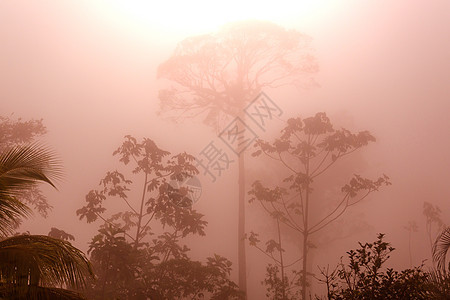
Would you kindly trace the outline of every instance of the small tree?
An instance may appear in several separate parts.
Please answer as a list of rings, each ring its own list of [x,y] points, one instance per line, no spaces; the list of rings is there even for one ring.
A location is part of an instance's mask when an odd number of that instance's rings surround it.
[[[99,219],[103,221],[98,233],[92,240],[89,247],[91,258],[99,279],[92,284],[91,297],[97,299],[139,299],[147,297],[154,299],[174,299],[188,296],[195,300],[201,294],[209,293],[215,296],[227,290],[231,298],[238,295],[235,284],[228,280],[231,262],[217,255],[209,259],[206,265],[190,260],[188,256],[189,247],[180,244],[182,239],[190,235],[205,235],[204,230],[207,222],[203,220],[203,215],[195,211],[189,203],[180,206],[180,201],[190,201],[184,196],[188,192],[185,188],[175,189],[169,182],[173,180],[181,182],[199,172],[192,164],[194,157],[186,153],[171,156],[169,152],[161,149],[151,139],[144,139],[140,142],[130,136],[126,136],[122,145],[113,153],[125,167],[129,167],[131,175],[116,170],[107,172],[106,176],[100,181],[100,189],[90,191],[86,197],[86,205],[77,211],[78,216],[90,223]],[[121,202],[123,210],[109,213],[112,209],[114,200]],[[191,268],[197,270],[192,274],[188,272]],[[136,195],[136,191],[141,191],[140,195]]]
[[[257,156],[263,154],[283,165],[290,174],[282,181],[287,187],[279,186],[272,188],[266,187],[259,181],[255,181],[252,186],[250,202],[258,201],[264,209],[276,222],[277,239],[268,240],[266,250],[258,248],[274,259],[281,271],[282,286],[287,287],[284,277],[286,267],[295,265],[298,261],[302,260],[301,279],[301,288],[302,298],[306,300],[307,276],[310,275],[307,271],[308,252],[311,247],[310,237],[321,230],[341,216],[348,208],[358,203],[373,192],[377,191],[381,186],[391,184],[386,175],[374,180],[367,179],[355,174],[352,179],[341,188],[342,194],[336,198],[322,214],[317,212],[317,202],[321,199],[315,199],[313,193],[315,180],[344,157],[376,140],[369,132],[363,131],[355,134],[345,129],[335,130],[325,113],[318,113],[314,116],[305,119],[297,118],[289,119],[286,126],[281,132],[281,136],[271,143],[261,140],[257,141],[255,146],[258,150],[252,155]],[[282,254],[286,251],[282,246],[282,225],[303,237],[301,242],[303,250],[301,256],[293,262],[285,262]],[[253,232],[249,239],[251,244],[255,246],[259,241]],[[278,253],[275,259],[274,253]]]

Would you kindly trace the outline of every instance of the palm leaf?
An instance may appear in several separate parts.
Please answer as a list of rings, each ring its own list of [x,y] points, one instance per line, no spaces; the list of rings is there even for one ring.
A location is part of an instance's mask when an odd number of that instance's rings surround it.
[[[26,205],[19,201],[14,197],[6,195],[0,195],[0,236],[6,236],[14,231],[20,224],[21,218],[26,217],[32,212]]]
[[[24,204],[16,199],[27,189],[28,189],[38,182],[45,182],[55,187],[53,181],[61,177],[61,169],[59,161],[55,159],[55,154],[48,149],[37,144],[30,144],[32,145],[14,147],[4,151],[0,155],[0,234],[5,236],[13,231],[19,223],[21,218],[26,217],[30,214],[31,210]]]
[[[443,270],[445,271],[446,265],[445,263],[446,259],[447,252],[449,251],[450,245],[450,227],[446,227],[437,238],[433,246],[433,260],[437,262],[437,265],[438,269]]]
[[[88,260],[82,252],[76,248],[72,246],[69,242],[42,235],[20,235],[5,239],[0,242],[0,277],[3,282],[13,283],[22,286],[30,285],[55,286],[61,286],[63,285],[78,288],[82,288],[86,286],[86,276],[93,276],[92,268]]]
[[[444,270],[435,269],[429,272],[427,280],[428,284],[428,289],[424,290],[422,296],[426,299],[449,299],[450,291],[450,274]]]
[[[48,286],[62,286],[80,288],[86,286],[86,278],[93,275],[92,267],[83,253],[68,242],[47,236],[35,235],[21,235],[0,240],[0,298],[17,299],[84,299],[76,293]],[[24,190],[31,188],[38,182],[45,182],[55,187],[54,180],[59,179],[61,175],[60,163],[55,159],[55,155],[48,149],[37,144],[33,144],[26,146],[18,146],[5,151],[0,154],[0,233],[5,235],[11,232],[17,225],[22,217],[27,217],[31,210],[24,204],[19,199]]]
[[[21,146],[17,146],[4,151],[0,156],[0,195],[5,193],[9,195],[19,192],[33,184],[39,181],[47,183],[55,187],[53,180],[60,178],[61,174],[61,169],[59,161],[55,159],[55,154],[47,148],[43,147],[38,144],[30,144],[32,145]]]
[[[6,283],[0,283],[0,299],[23,300],[23,299],[32,300],[86,300],[86,298],[77,292],[58,288],[31,286],[20,287],[14,284]]]

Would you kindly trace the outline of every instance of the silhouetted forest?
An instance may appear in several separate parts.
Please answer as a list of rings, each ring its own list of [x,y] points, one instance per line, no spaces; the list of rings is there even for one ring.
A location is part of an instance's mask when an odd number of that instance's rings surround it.
[[[350,25],[333,29],[317,23],[280,23],[262,19],[234,20],[211,30],[167,38],[168,46],[152,30],[151,46],[137,30],[139,38],[100,27],[109,17],[99,17],[91,4],[47,4],[46,8],[62,8],[61,17],[35,4],[23,7],[0,3],[0,24],[9,24],[12,28],[0,30],[2,77],[2,111],[0,117],[0,299],[138,299],[166,300],[179,299],[264,299],[285,300],[308,299],[450,299],[450,228],[448,224],[449,132],[448,78],[450,43],[443,40],[450,31],[450,19],[433,9],[449,7],[444,1],[428,6],[414,2],[403,20],[400,13],[407,4],[405,0],[389,11],[387,4],[372,4],[378,30],[362,18],[372,16],[360,3],[332,22],[343,22],[347,15]],[[30,19],[21,25],[12,17],[20,11]],[[325,1],[313,11],[340,7]],[[410,38],[399,34],[400,43],[393,43],[398,32],[419,35]],[[441,30],[432,39],[427,33],[434,28]],[[136,17],[133,27],[146,28]],[[356,46],[336,43],[340,37]],[[49,18],[31,17],[36,10]],[[424,32],[414,31],[404,24],[420,27]],[[431,21],[418,26],[415,18]],[[449,53],[433,49],[441,44]],[[131,26],[123,21],[115,29]],[[419,59],[427,59],[431,65],[422,65]],[[90,41],[75,46],[71,41]],[[387,50],[390,41],[397,47]],[[428,41],[427,48],[417,44]]]

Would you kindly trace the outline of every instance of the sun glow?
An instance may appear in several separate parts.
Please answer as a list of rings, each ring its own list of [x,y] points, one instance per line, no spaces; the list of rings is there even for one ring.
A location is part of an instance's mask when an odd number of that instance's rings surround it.
[[[150,30],[168,34],[187,34],[208,32],[216,29],[226,23],[246,19],[256,19],[272,21],[283,25],[298,24],[299,20],[306,22],[313,22],[318,19],[328,10],[332,9],[337,0],[305,0],[289,1],[285,0],[271,1],[263,1],[253,0],[249,1],[237,0],[220,1],[202,0],[185,1],[181,0],[156,1],[142,0],[119,0],[95,1],[89,0],[90,5],[95,5],[96,9],[105,17],[110,19],[119,25],[124,26],[137,33]]]

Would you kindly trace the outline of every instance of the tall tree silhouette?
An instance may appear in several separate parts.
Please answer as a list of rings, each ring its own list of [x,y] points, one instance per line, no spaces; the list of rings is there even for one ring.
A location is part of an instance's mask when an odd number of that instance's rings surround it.
[[[303,85],[312,82],[311,76],[318,68],[309,48],[310,38],[294,30],[287,30],[271,22],[259,21],[243,21],[226,25],[216,33],[190,37],[179,43],[171,57],[158,68],[158,77],[168,79],[176,84],[159,92],[161,111],[176,120],[203,115],[203,122],[219,131],[224,123],[236,117],[244,118],[244,109],[263,88],[274,88],[288,84]],[[244,153],[237,151],[239,155],[239,171],[238,181],[239,185],[238,250],[239,284],[241,290],[246,291],[245,226],[245,200]]]

